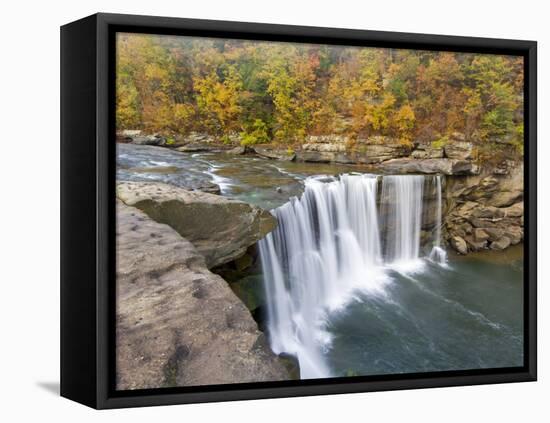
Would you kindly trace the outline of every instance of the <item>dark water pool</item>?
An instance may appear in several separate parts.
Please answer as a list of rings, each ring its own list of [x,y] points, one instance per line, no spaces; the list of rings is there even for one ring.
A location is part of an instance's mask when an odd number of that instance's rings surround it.
[[[387,285],[383,295],[361,295],[344,309],[329,318],[327,328],[334,338],[326,356],[334,375],[366,375],[523,366],[523,273],[521,247],[517,246],[514,251],[481,254],[465,257],[451,257],[448,269],[428,262],[423,272],[413,275],[403,275],[396,272],[391,273],[392,282]],[[498,254],[505,255],[508,260],[503,260]]]

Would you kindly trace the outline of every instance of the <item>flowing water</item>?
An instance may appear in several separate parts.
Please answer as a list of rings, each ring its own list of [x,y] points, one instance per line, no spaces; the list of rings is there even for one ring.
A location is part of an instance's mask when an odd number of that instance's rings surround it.
[[[294,355],[299,363],[301,378],[319,378],[352,374],[379,374],[522,365],[521,284],[507,282],[511,279],[502,269],[457,263],[450,267],[441,244],[441,177],[435,177],[436,197],[435,237],[428,260],[421,255],[421,236],[425,186],[433,183],[433,178],[416,175],[397,175],[378,177],[371,175],[344,175],[331,181],[308,178],[303,195],[274,210],[280,226],[260,242],[268,312],[268,328],[273,352]],[[488,285],[493,287],[478,298],[480,287]],[[521,271],[515,270],[512,278],[521,281]],[[484,280],[491,270],[490,280]],[[381,195],[377,197],[379,182]]]
[[[370,169],[354,166],[271,161],[256,157],[209,153],[184,154],[158,147],[117,144],[117,180],[160,181],[192,189],[217,184],[222,195],[252,203],[271,210],[278,220],[278,228],[259,243],[264,274],[267,333],[273,352],[293,355],[299,362],[300,378],[404,373],[428,371],[520,366],[523,362],[523,259],[521,249],[448,257],[441,240],[443,205],[441,176],[395,175],[371,175]]]
[[[117,144],[117,180],[126,181],[152,181],[163,182],[186,188],[195,189],[214,184],[219,186],[221,194],[257,205],[267,210],[283,205],[293,196],[298,196],[303,192],[305,179],[311,175],[334,174],[359,171],[364,172],[367,167],[361,166],[289,162],[262,159],[254,156],[236,156],[220,153],[209,152],[193,153],[182,153],[162,147],[127,144]]]

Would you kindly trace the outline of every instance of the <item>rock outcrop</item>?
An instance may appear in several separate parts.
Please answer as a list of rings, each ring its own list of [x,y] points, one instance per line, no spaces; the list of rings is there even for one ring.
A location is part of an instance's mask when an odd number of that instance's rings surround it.
[[[212,151],[215,148],[211,146],[212,145],[197,143],[190,143],[192,144],[188,144],[175,148],[178,151],[187,153],[202,152]]]
[[[175,135],[172,142],[168,147],[175,148],[187,147],[187,149],[183,149],[180,151],[185,151],[194,152],[197,147],[202,149],[197,151],[214,150],[229,150],[233,144],[233,146],[240,145],[241,139],[240,135],[236,133],[231,133],[222,139],[221,137],[216,137],[207,133],[195,132],[189,132],[191,133]]]
[[[479,171],[478,166],[471,161],[445,158],[437,159],[427,159],[401,158],[385,161],[376,167],[384,172],[407,173],[435,174],[454,175],[476,175]]]
[[[444,157],[444,149],[440,148],[434,147],[429,144],[421,143],[423,144],[418,144],[416,148],[412,152],[410,156],[415,159],[440,159]]]
[[[268,146],[263,146],[257,145],[253,147],[256,153],[261,157],[269,159],[287,161],[294,161],[296,158],[296,153],[291,150],[272,147]]]
[[[463,254],[469,251],[476,251],[488,248],[496,250],[501,250],[521,242],[524,234],[523,171],[523,166],[519,165],[513,168],[509,166],[506,172],[484,170],[480,175],[452,178],[448,180],[447,191],[447,203],[449,212],[445,215],[445,225],[450,244],[458,251]],[[459,243],[457,239],[463,240],[466,245]]]
[[[193,245],[168,226],[154,221],[138,209],[117,202],[117,231],[116,382],[118,389],[137,389],[285,380],[290,378],[284,366],[272,352],[249,312],[223,279],[209,271],[203,258]]]
[[[473,144],[468,142],[462,141],[455,141],[447,143],[444,147],[444,153],[445,157],[452,159],[463,160],[469,160],[473,159]]]
[[[377,169],[385,172],[460,175],[475,175],[479,173],[479,169],[473,160],[473,154],[474,148],[472,143],[454,139],[443,147],[435,147],[428,143],[421,143],[411,146],[397,142],[387,137],[373,137],[366,139],[359,139],[352,142],[348,137],[336,135],[332,136],[324,136],[308,137],[307,142],[297,154],[297,160],[309,162],[330,162],[346,164],[357,164],[376,165]]]
[[[250,204],[212,194],[196,191],[191,191],[163,183],[151,182],[120,182],[117,186],[117,197],[127,205],[135,207],[143,211],[155,221],[167,224],[192,243],[205,258],[207,266],[211,268],[233,260],[243,255],[248,247],[262,238],[276,227],[276,220],[270,213]]]
[[[148,135],[146,136],[137,136],[132,138],[132,143],[135,144],[141,145],[145,145],[164,146],[166,142],[166,138],[156,135]]]
[[[310,162],[329,162],[345,164],[385,164],[389,161],[402,160],[392,163],[388,163],[389,166],[406,166],[404,172],[443,173],[448,175],[459,174],[477,174],[477,166],[473,163],[474,155],[474,145],[470,142],[464,141],[464,136],[460,134],[453,134],[453,138],[443,146],[435,146],[431,143],[422,142],[411,145],[402,143],[385,136],[374,136],[366,138],[351,139],[347,136],[334,134],[335,135],[307,136],[306,141],[296,153],[296,160]]]
[[[308,162],[331,162],[345,164],[357,163],[358,164],[371,164],[380,163],[390,159],[408,156],[411,152],[411,147],[391,140],[390,138],[380,136],[367,139],[359,139],[352,142],[347,136],[339,135],[328,135],[326,136],[311,136],[307,137],[306,142],[296,154],[297,160]]]
[[[237,146],[235,147],[230,149],[225,152],[228,154],[237,155],[254,154],[255,150],[251,147],[247,146]]]
[[[130,142],[134,144],[142,145],[165,146],[166,142],[166,138],[160,135],[156,134],[151,134],[147,135],[143,134],[141,130],[124,130],[117,134],[117,138],[118,137],[125,140],[125,142]]]

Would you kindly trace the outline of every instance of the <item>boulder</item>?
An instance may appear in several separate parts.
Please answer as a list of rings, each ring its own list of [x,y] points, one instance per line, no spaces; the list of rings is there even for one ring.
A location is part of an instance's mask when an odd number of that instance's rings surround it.
[[[214,149],[214,147],[210,145],[197,143],[192,143],[179,147],[178,146],[175,150],[182,152],[190,153],[191,152],[205,152],[210,151]]]
[[[411,154],[411,157],[417,159],[436,159],[444,157],[444,152],[443,148],[435,148],[428,144],[419,144]]]
[[[294,151],[287,149],[282,149],[274,148],[263,146],[254,146],[253,148],[257,154],[261,157],[269,159],[287,161],[294,161],[296,158],[296,154]]]
[[[344,135],[334,134],[324,135],[308,135],[306,138],[306,144],[340,144],[344,145],[350,141],[349,137]]]
[[[504,216],[509,217],[522,217],[524,214],[524,205],[523,201],[503,209]]]
[[[470,236],[469,236],[465,238],[466,243],[468,244],[469,250],[474,251],[478,251],[486,248],[488,243],[487,240],[483,240],[479,241],[474,238]]]
[[[471,160],[473,157],[473,144],[469,142],[452,140],[445,145],[444,148],[445,157],[452,159],[465,160]]]
[[[491,243],[490,248],[494,250],[503,250],[509,247],[511,243],[511,241],[508,237],[504,236],[499,239]]]
[[[471,225],[476,228],[481,228],[485,229],[490,228],[495,228],[497,225],[493,222],[492,218],[479,218],[472,216],[468,216],[467,218]]]
[[[307,151],[321,152],[338,153],[342,153],[346,152],[346,144],[324,143],[307,143],[302,145],[302,150]]]
[[[243,146],[238,146],[236,147],[235,147],[226,151],[227,154],[238,155],[242,155],[246,154],[246,148]]]
[[[480,206],[479,203],[471,201],[466,201],[466,202],[459,206],[456,210],[457,214],[461,215],[462,216],[468,216],[472,211],[473,210]]]
[[[190,242],[183,238],[169,226],[155,222],[142,212],[117,201],[116,318],[116,374],[117,388],[122,390],[288,380],[290,376],[281,362],[271,351],[263,334],[244,305],[235,295],[224,280],[207,269],[204,259]]]
[[[515,162],[511,160],[504,160],[496,166],[495,166],[493,170],[493,174],[498,175],[508,175],[516,166],[516,162]]]
[[[461,237],[457,236],[453,236],[450,240],[451,245],[458,253],[463,254],[467,254],[468,250],[468,247],[466,241]]]
[[[240,155],[251,154],[255,153],[254,149],[248,146],[238,146],[233,148],[226,151],[227,154]]]
[[[513,245],[520,243],[523,238],[523,231],[521,227],[517,226],[508,226],[504,231],[504,236],[509,239],[510,239],[510,243]]]
[[[484,218],[493,218],[491,219],[504,217],[505,212],[501,209],[496,207],[490,206],[481,206],[472,210],[471,214],[473,217]]]
[[[378,163],[393,159],[404,157],[409,155],[411,151],[411,147],[396,143],[391,144],[379,145],[374,144],[372,145],[359,145],[354,155],[356,159],[357,163],[366,164],[371,164]]]
[[[132,138],[132,142],[133,144],[142,145],[152,145],[161,146],[165,145],[166,141],[167,140],[163,137],[156,135],[137,135],[139,136],[130,137]]]
[[[467,222],[459,222],[457,223],[449,223],[447,226],[450,232],[457,235],[461,237],[465,237],[467,235],[472,233],[472,226]]]
[[[132,141],[132,139],[128,137],[124,137],[117,135],[115,141],[117,143],[131,143]]]
[[[199,181],[201,182],[197,184],[191,189],[194,190],[213,194],[221,194],[221,190],[220,186],[212,182],[206,181]]]
[[[495,241],[501,238],[504,234],[504,230],[499,228],[485,228],[483,229],[489,236],[489,240],[491,241]]]
[[[498,207],[507,207],[513,205],[513,204],[523,200],[524,183],[523,172],[523,165],[519,164],[511,164],[511,162],[507,162],[507,169],[508,173],[505,177],[501,177],[499,181],[499,188],[488,201],[489,204]]]
[[[482,242],[487,241],[490,237],[488,233],[485,230],[480,228],[475,228],[473,234],[473,239],[477,242]]]
[[[346,146],[349,141],[348,137],[330,134],[332,135],[328,135],[310,136],[306,137],[306,142],[298,152],[296,156],[296,160],[307,162],[315,162],[328,163],[332,162],[337,163],[351,163],[354,161],[348,155]]]
[[[269,212],[253,205],[212,194],[196,191],[191,191],[167,184],[155,182],[120,182],[117,186],[117,195],[126,205],[133,206],[143,211],[155,221],[167,224],[192,243],[205,258],[207,266],[211,268],[236,259],[244,254],[247,248],[262,238],[276,227],[276,220]]]
[[[487,176],[480,181],[479,186],[481,190],[485,193],[493,192],[497,190],[499,185],[499,180],[493,176]]]
[[[495,193],[489,201],[490,204],[496,207],[506,207],[512,205],[518,201],[523,199],[523,190],[515,190],[513,191],[500,191]]]
[[[306,162],[331,163],[352,164],[357,162],[349,156],[348,153],[326,152],[300,150],[296,154],[296,160]]]
[[[448,175],[476,175],[479,171],[478,166],[469,161],[449,159],[424,159],[420,160],[408,158],[401,158],[386,161],[378,166],[383,170],[404,173],[413,173],[436,174],[438,173]]]

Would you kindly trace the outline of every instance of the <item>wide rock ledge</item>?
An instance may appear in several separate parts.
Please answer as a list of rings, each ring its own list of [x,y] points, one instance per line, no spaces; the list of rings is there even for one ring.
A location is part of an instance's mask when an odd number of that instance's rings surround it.
[[[382,170],[403,173],[441,174],[450,175],[476,175],[479,171],[478,166],[470,161],[444,158],[436,159],[421,159],[400,158],[396,159],[388,160],[378,165]]]
[[[167,184],[154,182],[122,182],[117,185],[117,197],[127,205],[135,207],[143,211],[155,221],[167,224],[192,243],[205,258],[207,266],[211,268],[231,261],[243,255],[248,247],[262,238],[276,227],[276,219],[267,211],[253,205],[211,194],[195,191],[190,191]]]
[[[294,151],[286,149],[276,148],[271,147],[267,146],[254,146],[253,148],[257,155],[264,158],[275,160],[290,161],[294,161],[296,158],[296,154]]]
[[[117,241],[116,370],[117,389],[137,389],[285,380],[290,378],[283,364],[271,351],[249,312],[223,279],[208,270],[203,258],[191,243],[184,239],[169,226],[155,222],[139,210],[125,205],[117,201]]]

